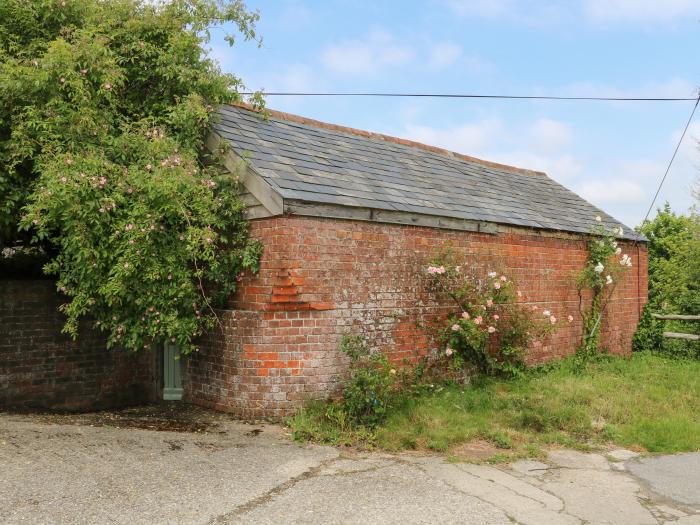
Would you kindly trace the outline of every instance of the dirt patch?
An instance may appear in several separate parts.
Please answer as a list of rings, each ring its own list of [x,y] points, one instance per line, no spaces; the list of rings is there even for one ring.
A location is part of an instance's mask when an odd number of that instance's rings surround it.
[[[220,422],[233,420],[233,416],[178,402],[164,402],[155,404],[123,409],[76,414],[72,413],[23,413],[22,415],[34,421],[49,424],[74,425],[84,425],[96,427],[131,428],[158,431],[195,433],[225,433]]]
[[[467,460],[478,461],[488,460],[497,454],[504,452],[492,444],[484,440],[475,440],[473,441],[456,446],[452,451],[453,456]]]

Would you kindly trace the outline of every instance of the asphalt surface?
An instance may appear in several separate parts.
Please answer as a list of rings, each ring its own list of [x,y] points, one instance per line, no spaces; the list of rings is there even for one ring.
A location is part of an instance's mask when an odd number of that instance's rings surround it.
[[[284,427],[273,425],[250,425],[215,416],[198,426],[171,424],[160,426],[149,421],[97,417],[0,414],[0,524],[365,524],[513,524],[700,524],[700,454],[640,459],[635,453],[619,449],[591,455],[563,449],[552,449],[546,461],[519,461],[511,465],[494,466],[447,462],[443,457],[412,454],[394,455],[356,452],[326,447],[294,444]]]
[[[650,489],[656,493],[672,500],[691,506],[700,506],[700,453],[686,453],[670,456],[640,458],[636,461],[629,462],[627,466],[632,474],[647,484]]]

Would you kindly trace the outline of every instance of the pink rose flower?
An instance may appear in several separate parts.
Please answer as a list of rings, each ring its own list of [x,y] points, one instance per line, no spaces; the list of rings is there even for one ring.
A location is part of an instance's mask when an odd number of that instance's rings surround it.
[[[496,328],[492,326],[489,326],[487,330],[489,334],[490,333],[494,333],[496,330]]]
[[[453,350],[451,348],[447,347],[445,351],[446,356],[450,357],[453,353]]]
[[[501,286],[500,282],[496,281],[495,283],[494,281],[494,288],[498,290],[499,288],[500,290]]]
[[[555,316],[553,315],[551,315],[549,319],[550,319],[551,324],[556,324],[557,320]]]
[[[500,319],[500,316],[497,314],[496,313],[493,317],[496,321]]]
[[[567,319],[569,323],[573,322],[574,319],[572,315],[569,315],[567,318]]]
[[[486,304],[487,307],[492,307],[493,305],[493,300],[491,299],[487,299]]]
[[[477,316],[474,320],[474,322],[476,325],[480,325],[482,323],[483,319],[481,316]]]
[[[452,331],[458,331],[460,330],[460,326],[456,323],[452,325],[451,328]]]
[[[500,279],[502,282],[506,282],[507,281],[507,277],[503,275],[501,275]]]
[[[465,311],[464,313],[463,311],[461,315],[463,319],[468,320],[470,319],[470,317],[469,313]]]

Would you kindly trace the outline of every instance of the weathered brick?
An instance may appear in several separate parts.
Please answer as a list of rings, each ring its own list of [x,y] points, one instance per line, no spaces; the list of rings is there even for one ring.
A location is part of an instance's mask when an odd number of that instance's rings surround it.
[[[151,351],[132,355],[118,349],[107,350],[104,336],[89,327],[88,323],[82,323],[78,339],[74,341],[60,333],[66,318],[57,309],[64,300],[55,290],[55,282],[50,280],[0,280],[0,407],[27,407],[64,410],[95,410],[142,403],[155,398],[155,360]]]
[[[560,319],[572,314],[576,320],[531,349],[527,359],[533,363],[564,357],[574,351],[580,339],[579,299],[573,280],[587,259],[584,237],[513,228],[496,235],[344,220],[286,216],[252,221],[250,231],[266,245],[259,275],[243,282],[238,294],[230,302],[231,309],[221,312],[224,327],[202,341],[202,351],[188,359],[185,377],[186,398],[193,402],[233,412],[244,417],[259,416],[279,417],[290,413],[309,395],[324,396],[335,392],[348,360],[337,351],[342,333],[364,333],[371,347],[387,352],[392,360],[400,364],[404,359],[412,362],[436,350],[431,329],[452,307],[435,303],[420,277],[427,260],[448,245],[465,261],[504,272],[514,279],[530,304],[553,310]],[[636,265],[618,286],[610,302],[603,326],[603,343],[614,353],[627,353],[647,292],[647,255],[645,245],[621,244]],[[277,390],[253,390],[264,379]],[[223,364],[221,373],[212,374],[215,363]],[[274,393],[287,393],[283,403]],[[590,300],[590,294],[584,294],[584,304]]]

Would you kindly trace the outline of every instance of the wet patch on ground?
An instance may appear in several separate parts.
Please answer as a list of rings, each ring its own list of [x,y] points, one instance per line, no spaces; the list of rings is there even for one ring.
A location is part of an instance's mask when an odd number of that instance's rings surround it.
[[[231,415],[179,402],[163,402],[147,405],[122,409],[83,413],[37,412],[25,411],[13,413],[33,422],[49,424],[120,428],[125,429],[138,429],[168,432],[201,433],[223,433],[222,423],[236,420]],[[14,412],[5,412],[10,415]]]

